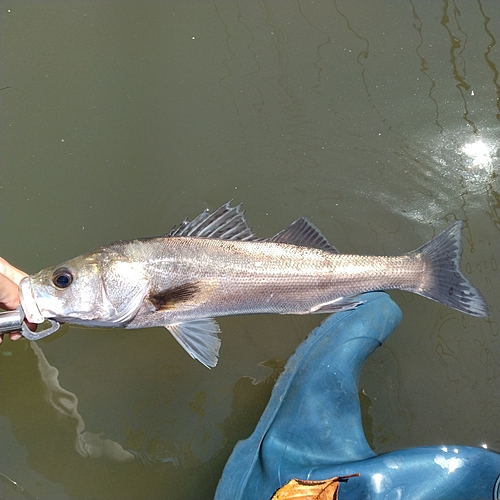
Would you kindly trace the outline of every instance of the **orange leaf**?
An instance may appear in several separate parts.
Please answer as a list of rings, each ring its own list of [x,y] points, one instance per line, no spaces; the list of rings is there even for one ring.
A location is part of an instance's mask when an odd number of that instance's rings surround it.
[[[348,476],[336,477],[330,479],[313,481],[309,480],[292,479],[284,486],[277,491],[273,496],[271,500],[338,500],[338,492],[339,482],[345,482],[349,478],[360,475],[358,474],[353,474]]]

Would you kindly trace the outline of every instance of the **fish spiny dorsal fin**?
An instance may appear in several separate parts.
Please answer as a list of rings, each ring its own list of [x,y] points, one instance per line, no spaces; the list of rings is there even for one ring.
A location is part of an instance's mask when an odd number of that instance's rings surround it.
[[[268,240],[269,241],[277,243],[284,243],[299,246],[304,246],[319,249],[333,253],[339,253],[339,251],[328,242],[321,232],[310,220],[305,217],[302,217],[293,222],[291,225]]]
[[[183,221],[179,227],[171,230],[167,235],[168,237],[179,236],[184,236],[210,238],[229,240],[237,240],[254,241],[258,239],[252,232],[245,219],[244,213],[241,209],[241,204],[234,207],[230,207],[230,201],[211,213],[206,209],[191,221],[187,219]]]

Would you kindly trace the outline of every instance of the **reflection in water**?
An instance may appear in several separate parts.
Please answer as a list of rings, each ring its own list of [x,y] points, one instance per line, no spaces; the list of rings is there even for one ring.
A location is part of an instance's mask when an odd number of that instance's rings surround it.
[[[478,168],[491,169],[493,165],[493,160],[496,155],[496,150],[500,144],[497,144],[489,146],[481,140],[479,140],[473,143],[467,143],[462,147],[462,151],[470,160],[469,166],[472,168]]]
[[[499,72],[495,64],[491,58],[490,54],[492,50],[495,46],[497,42],[489,26],[491,19],[490,17],[486,15],[482,1],[478,0],[478,4],[481,15],[483,19],[483,23],[484,31],[487,35],[489,39],[489,43],[487,44],[487,48],[484,54],[484,58],[490,70],[493,74],[492,82],[497,91],[496,102],[496,107],[498,112],[495,117],[500,121],[500,91]]]
[[[361,67],[360,76],[366,95],[367,100],[379,119],[379,122],[385,125],[389,132],[393,133],[393,127],[386,118],[374,99],[370,91],[370,87],[368,80],[367,66],[362,60],[368,60],[370,53],[370,43],[368,38],[359,34],[354,27],[356,24],[355,20],[350,21],[349,17],[340,10],[337,0],[334,1],[335,10],[339,15],[345,21],[348,31],[353,34],[356,39],[360,41],[362,46],[359,53],[357,54],[356,59],[357,64]]]
[[[0,392],[0,408],[10,421],[17,440],[27,451],[27,462],[36,472],[52,482],[60,484],[72,498],[85,498],[105,500],[149,498],[155,499],[172,498],[199,498],[212,497],[223,467],[237,441],[248,434],[255,426],[270,396],[271,390],[285,363],[275,360],[270,360],[262,365],[273,370],[270,375],[257,383],[253,379],[246,377],[240,378],[233,387],[234,400],[231,414],[220,426],[225,440],[213,458],[194,466],[183,466],[176,457],[152,457],[134,450],[126,450],[117,442],[103,437],[97,433],[85,431],[85,423],[78,410],[78,397],[60,386],[58,378],[60,372],[49,363],[39,345],[30,341],[31,349],[25,349],[21,355],[17,350],[27,346],[17,345],[15,354],[0,363],[0,375],[8,387]],[[27,487],[18,483],[15,478],[0,471],[0,497],[36,499],[41,495],[36,495]],[[26,386],[22,394],[13,381],[22,381]],[[47,486],[38,485],[37,490],[46,492]],[[40,498],[54,498],[53,494],[43,494]]]
[[[429,81],[428,96],[435,111],[434,123],[438,130],[421,129],[416,132],[417,140],[409,143],[407,153],[418,161],[415,171],[411,173],[410,189],[416,189],[423,197],[408,206],[408,216],[423,223],[428,222],[430,213],[439,219],[445,213],[451,200],[461,199],[461,213],[454,212],[453,217],[469,219],[471,213],[478,203],[483,203],[477,196],[495,192],[494,183],[498,158],[497,151],[500,146],[497,121],[491,112],[499,109],[499,97],[494,95],[478,80],[477,65],[479,58],[471,58],[470,53],[476,43],[483,46],[484,59],[492,75],[493,88],[499,89],[497,67],[489,55],[497,40],[488,26],[491,20],[485,13],[482,2],[464,4],[459,8],[457,3],[443,0],[440,5],[439,25],[444,29],[444,36],[437,30],[430,29],[434,20],[430,18],[428,6],[411,2],[414,28],[420,39],[416,52],[421,62],[421,71]],[[475,17],[478,22],[482,22],[485,35],[472,29]],[[463,122],[452,120],[452,115],[460,111]],[[455,92],[451,92],[446,80],[453,78]],[[497,101],[489,106],[483,106],[490,96]],[[430,120],[420,120],[423,124],[430,125]],[[437,188],[430,185],[428,181],[437,184]],[[441,51],[441,57],[435,57]]]
[[[49,364],[40,347],[34,342],[29,342],[38,359],[38,366],[43,383],[43,389],[46,401],[59,413],[58,418],[69,418],[75,426],[75,449],[82,457],[99,458],[103,457],[120,462],[133,460],[135,455],[123,449],[121,445],[109,439],[103,439],[96,433],[85,431],[85,424],[81,416],[78,412],[78,399],[76,395],[62,388],[59,383],[58,378],[59,373],[57,369]]]
[[[436,83],[429,71],[429,65],[421,52],[422,48],[424,44],[423,25],[422,21],[412,0],[409,1],[412,7],[412,13],[414,20],[412,25],[419,37],[419,45],[414,49],[420,61],[420,70],[426,78],[431,83],[428,91],[428,95],[435,107],[435,123],[441,133],[445,130],[439,121],[439,106],[437,100],[433,97],[433,92],[436,86]]]
[[[0,473],[0,498],[8,498],[11,496],[6,492],[7,488],[18,495],[18,498],[25,498],[28,500],[39,500],[39,498],[33,495],[19,484],[15,481],[4,474]]]
[[[466,61],[463,54],[466,48],[468,37],[460,25],[460,11],[455,3],[450,4],[447,0],[443,0],[442,9],[442,16],[440,22],[447,32],[449,39],[450,61],[452,66],[453,76],[456,81],[456,87],[459,91],[463,101],[464,107],[463,119],[471,126],[474,134],[477,133],[478,129],[474,122],[469,117],[470,111],[469,111],[466,98],[466,91],[470,90],[470,86],[466,80],[467,72],[466,65]]]

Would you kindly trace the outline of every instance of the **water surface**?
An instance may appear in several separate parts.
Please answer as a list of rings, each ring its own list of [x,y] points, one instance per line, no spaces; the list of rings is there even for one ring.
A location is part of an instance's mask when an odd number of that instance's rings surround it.
[[[0,255],[30,273],[114,240],[159,235],[206,208],[214,209],[230,199],[243,203],[250,224],[258,236],[272,236],[298,217],[306,214],[343,253],[396,254],[416,248],[457,219],[465,219],[463,269],[489,301],[492,315],[489,320],[469,317],[422,298],[399,292],[391,294],[403,311],[403,323],[365,365],[360,382],[366,432],[373,450],[380,452],[427,444],[463,444],[500,449],[499,261],[500,257],[499,133],[500,87],[498,70],[500,13],[496,0],[441,2],[299,1],[215,2],[189,1],[57,2],[1,1],[1,86]],[[297,317],[256,316],[221,319],[222,345],[219,366],[211,372],[189,357],[165,329],[110,331],[69,326],[32,347],[28,341],[5,342],[0,349],[0,491],[3,498],[98,499],[211,498],[234,442],[251,434],[282,364],[323,316]]]

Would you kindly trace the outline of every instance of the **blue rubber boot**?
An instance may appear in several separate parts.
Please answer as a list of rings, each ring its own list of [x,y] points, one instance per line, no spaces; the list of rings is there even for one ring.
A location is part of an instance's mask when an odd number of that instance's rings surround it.
[[[359,473],[361,477],[355,477],[340,486],[339,499],[421,499],[498,498],[498,477],[500,470],[500,455],[480,448],[431,446],[393,452],[378,456],[370,449],[363,432],[357,386],[361,368],[365,360],[392,332],[401,320],[401,310],[383,291],[364,294],[365,303],[356,309],[331,316],[308,336],[287,363],[284,371],[275,385],[271,398],[252,436],[237,444],[225,468],[216,493],[216,500],[255,500],[270,499],[275,491],[293,478],[306,479],[322,479]]]

